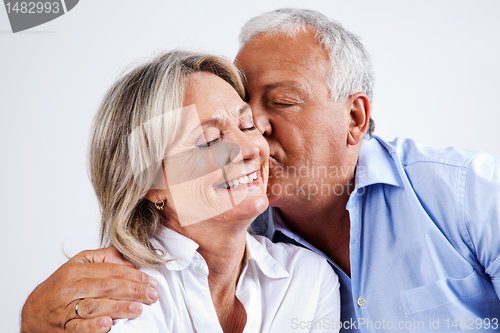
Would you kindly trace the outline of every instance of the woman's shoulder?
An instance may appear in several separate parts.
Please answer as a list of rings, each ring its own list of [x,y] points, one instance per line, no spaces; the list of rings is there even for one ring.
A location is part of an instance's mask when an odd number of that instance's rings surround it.
[[[301,272],[310,271],[320,271],[322,272],[327,271],[329,275],[332,274],[336,276],[335,273],[326,260],[326,259],[308,249],[294,245],[285,243],[274,243],[265,236],[251,235],[251,237],[257,241],[279,264],[289,272],[294,270],[299,267]]]
[[[157,281],[158,283],[158,279],[165,279],[163,271],[163,266],[161,267],[156,268],[152,267],[138,267],[137,269],[147,274],[151,277],[155,278]]]
[[[169,270],[165,265],[157,268],[151,267],[138,267],[139,270],[147,274],[157,282],[157,287],[158,299],[155,303],[148,305],[142,305],[143,309],[141,314],[138,318],[131,320],[125,319],[115,320],[112,333],[162,333],[175,331],[175,325],[180,325],[186,321],[186,315],[183,311],[183,302],[182,295],[180,296],[179,290],[183,289],[183,285],[177,270]],[[190,332],[186,327],[185,332]]]
[[[115,320],[110,333],[159,333],[168,332],[166,328],[165,311],[169,309],[169,306],[164,304],[165,302],[164,295],[164,287],[166,283],[165,278],[158,269],[150,268],[138,267],[138,269],[152,277],[157,281],[158,285],[157,289],[159,297],[158,301],[149,305],[142,305],[143,309],[141,315],[137,318],[132,320],[128,319],[121,319]]]

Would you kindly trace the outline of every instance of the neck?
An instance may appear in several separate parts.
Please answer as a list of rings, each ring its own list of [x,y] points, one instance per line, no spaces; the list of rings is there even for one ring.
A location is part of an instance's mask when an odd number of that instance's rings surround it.
[[[226,221],[219,222],[219,221],[209,220],[183,227],[168,226],[196,242],[199,246],[198,251],[207,263],[209,270],[209,283],[213,285],[216,290],[225,289],[231,286],[235,286],[241,271],[245,248],[247,229],[252,220],[238,223],[229,223]]]
[[[211,292],[212,292],[212,298],[217,298],[234,297],[237,281],[244,265],[243,260],[244,260],[246,237],[246,227],[238,232],[228,233],[224,233],[222,229],[219,233],[206,234],[203,240],[198,242],[200,246],[198,251],[203,257],[207,263],[210,273],[208,278]]]
[[[211,221],[206,221],[181,228],[172,228],[195,242],[199,245],[198,251],[206,261],[209,271],[208,281],[212,299],[219,321],[224,332],[242,332],[246,323],[246,314],[244,308],[235,295],[237,283],[243,269],[244,265],[247,229],[252,220],[252,218],[244,223],[231,224],[226,221],[221,222]]]
[[[305,201],[301,205],[285,206],[278,208],[290,228],[304,239],[324,253],[338,265],[350,276],[350,260],[349,256],[350,224],[349,212],[345,208],[349,199],[350,193],[354,186],[354,179],[351,179],[346,185],[351,191],[345,191],[341,196],[333,195],[326,197],[315,197]]]

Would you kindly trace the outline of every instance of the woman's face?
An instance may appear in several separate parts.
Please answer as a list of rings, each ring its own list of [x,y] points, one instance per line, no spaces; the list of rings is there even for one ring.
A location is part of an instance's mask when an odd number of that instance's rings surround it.
[[[250,107],[242,101],[237,92],[225,81],[217,76],[207,72],[195,72],[186,78],[186,94],[184,100],[184,106],[181,111],[181,123],[172,147],[167,151],[165,161],[165,177],[167,181],[169,204],[175,209],[181,227],[213,218],[234,221],[244,219],[253,219],[267,208],[268,202],[266,191],[268,172],[269,146],[254,125]]]

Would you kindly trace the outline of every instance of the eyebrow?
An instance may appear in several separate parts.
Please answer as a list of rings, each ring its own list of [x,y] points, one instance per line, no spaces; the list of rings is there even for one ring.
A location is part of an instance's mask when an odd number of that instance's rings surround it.
[[[191,133],[195,131],[200,127],[210,126],[211,125],[215,125],[221,122],[221,117],[214,117],[201,122],[200,126],[196,126],[191,132]],[[243,113],[248,112],[252,112],[250,111],[250,107],[246,102],[238,111],[238,116],[241,116]]]
[[[284,88],[296,91],[300,90],[300,88],[296,81],[285,81],[284,82],[280,82],[264,85],[264,89],[267,90],[271,90],[277,88]]]
[[[250,110],[250,108],[249,104],[245,103],[239,110],[239,116],[240,116],[244,113],[248,111],[252,112]]]

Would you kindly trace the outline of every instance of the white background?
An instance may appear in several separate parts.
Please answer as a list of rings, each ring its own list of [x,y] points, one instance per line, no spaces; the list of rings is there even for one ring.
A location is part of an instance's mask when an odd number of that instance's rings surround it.
[[[99,213],[86,171],[86,146],[91,119],[106,89],[129,64],[146,59],[159,50],[182,47],[213,52],[233,58],[238,49],[237,36],[243,23],[255,15],[284,6],[295,6],[315,9],[341,22],[346,28],[359,35],[373,58],[377,77],[373,113],[377,126],[375,134],[389,140],[397,136],[410,137],[423,144],[439,147],[454,145],[463,148],[481,150],[500,155],[498,127],[500,122],[499,98],[500,54],[500,2],[483,0],[417,1],[236,1],[84,0],[65,15],[51,22],[24,32],[12,35],[5,10],[0,7],[0,162],[1,216],[0,331],[17,332],[20,308],[30,291],[66,260],[63,251],[72,256],[84,249],[98,247]]]

